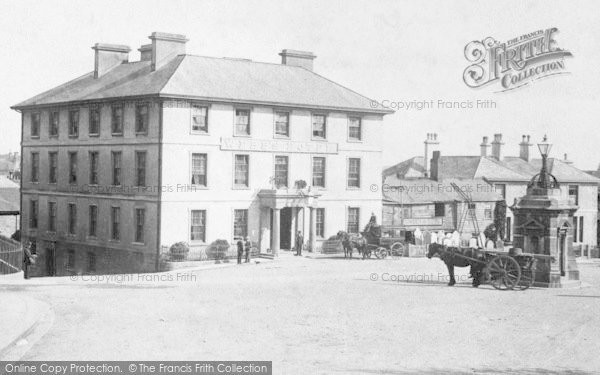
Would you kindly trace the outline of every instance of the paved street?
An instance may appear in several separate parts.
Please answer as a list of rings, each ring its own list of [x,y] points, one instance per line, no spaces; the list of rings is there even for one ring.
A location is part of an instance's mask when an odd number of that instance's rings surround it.
[[[580,265],[583,280],[591,286],[582,289],[558,290],[533,289],[523,292],[500,292],[488,286],[472,289],[463,269],[458,275],[459,284],[452,288],[445,286],[445,268],[442,261],[410,258],[382,260],[307,259],[283,255],[278,261],[197,271],[150,275],[154,280],[138,280],[136,276],[97,282],[64,278],[34,280],[28,285],[0,285],[0,293],[22,293],[50,304],[55,314],[53,326],[22,359],[27,360],[160,360],[202,360],[227,359],[271,360],[276,374],[401,374],[427,370],[434,374],[445,368],[456,373],[479,371],[492,373],[511,370],[564,373],[565,368],[593,372],[600,368],[597,350],[600,334],[600,263]]]

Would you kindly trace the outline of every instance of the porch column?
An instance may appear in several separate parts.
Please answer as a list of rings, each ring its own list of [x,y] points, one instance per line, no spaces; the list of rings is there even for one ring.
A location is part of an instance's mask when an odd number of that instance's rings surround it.
[[[316,251],[316,208],[314,207],[310,207],[310,221],[309,238],[310,244],[309,251],[312,252]]]
[[[280,248],[280,208],[275,208],[273,209],[272,232],[272,242],[271,247],[273,256],[277,258]]]

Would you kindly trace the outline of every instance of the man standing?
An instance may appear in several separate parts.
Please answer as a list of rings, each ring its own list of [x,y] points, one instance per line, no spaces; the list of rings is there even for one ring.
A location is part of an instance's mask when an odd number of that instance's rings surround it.
[[[251,242],[250,241],[248,237],[246,237],[245,240],[245,263],[249,263],[250,261]]]
[[[237,243],[237,263],[240,264],[242,263],[242,258],[244,247],[244,245],[241,237],[239,237]]]
[[[31,264],[33,264],[33,256],[31,252],[32,243],[31,241],[24,247],[23,262],[24,279],[29,279],[29,269]]]
[[[297,232],[296,241],[296,256],[300,256],[302,255],[303,241],[303,236],[301,231],[299,231]]]

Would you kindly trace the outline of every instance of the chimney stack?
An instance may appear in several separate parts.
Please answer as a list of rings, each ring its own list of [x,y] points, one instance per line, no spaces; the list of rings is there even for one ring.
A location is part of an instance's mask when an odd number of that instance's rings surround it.
[[[287,49],[283,49],[279,54],[282,58],[282,64],[285,65],[296,66],[304,68],[311,71],[313,70],[313,61],[316,57],[312,52]]]
[[[96,43],[92,48],[95,52],[94,69],[94,78],[98,78],[102,76],[107,72],[117,66],[123,63],[127,63],[129,60],[129,55],[130,49],[128,46],[111,44]]]
[[[188,40],[185,35],[157,32],[153,32],[149,38],[152,42],[151,47],[151,69],[154,71],[159,69],[170,61],[175,57],[186,53],[185,45]],[[148,58],[148,48],[146,44],[139,49],[142,55],[142,59]]]
[[[573,163],[573,161],[569,160],[566,153],[564,155],[563,163],[570,165],[574,164]]]
[[[488,150],[490,146],[488,143],[488,137],[486,136],[484,136],[482,140],[482,142],[480,146],[481,152],[481,156],[483,157],[487,157],[488,155]]]
[[[431,179],[437,181],[439,177],[439,168],[440,156],[440,151],[434,151],[432,156],[431,165]]]
[[[502,141],[502,134],[494,134],[494,141],[490,144],[492,144],[492,157],[493,157],[498,160],[501,160],[502,155],[501,154],[502,145],[504,144]]]
[[[434,152],[438,145],[439,145],[439,141],[437,139],[437,133],[427,133],[427,137],[424,143],[424,177],[429,177],[431,168],[430,163],[432,152]]]
[[[151,61],[152,59],[152,44],[146,44],[141,46],[138,50],[140,53],[140,61]]]
[[[530,142],[530,136],[528,135],[522,135],[522,142],[519,144],[520,148],[520,158],[527,162],[531,161],[530,160],[530,149],[532,145]]]

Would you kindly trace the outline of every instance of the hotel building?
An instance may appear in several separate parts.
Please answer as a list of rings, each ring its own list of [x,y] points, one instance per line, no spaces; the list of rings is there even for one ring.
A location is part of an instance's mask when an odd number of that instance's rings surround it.
[[[391,112],[377,103],[313,72],[313,53],[283,49],[280,64],[256,62],[243,59],[205,57],[185,54],[186,36],[153,32],[150,43],[140,47],[141,61],[130,62],[127,45],[94,44],[94,71],[11,107],[22,113],[22,150],[21,215],[23,242],[33,241],[38,258],[33,274],[38,276],[89,273],[141,272],[157,270],[161,248],[183,240],[196,248],[207,247],[213,240],[248,236],[265,253],[294,247],[294,233],[302,230],[308,249],[317,250],[323,240],[341,230],[356,232],[367,223],[371,213],[381,214],[381,191],[370,187],[381,183],[382,164],[380,140],[383,116]]]

